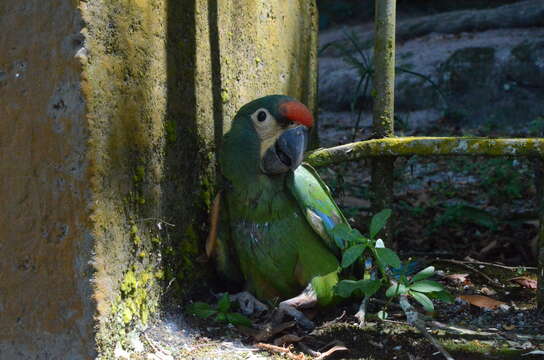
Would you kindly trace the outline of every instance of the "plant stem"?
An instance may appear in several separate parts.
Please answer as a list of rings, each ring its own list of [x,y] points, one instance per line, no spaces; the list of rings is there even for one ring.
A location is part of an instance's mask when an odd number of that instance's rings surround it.
[[[401,295],[399,303],[401,307],[406,315],[408,324],[414,327],[422,333],[441,354],[448,360],[455,360],[447,351],[432,335],[427,332],[425,323],[421,315],[413,307],[409,302],[406,295]]]

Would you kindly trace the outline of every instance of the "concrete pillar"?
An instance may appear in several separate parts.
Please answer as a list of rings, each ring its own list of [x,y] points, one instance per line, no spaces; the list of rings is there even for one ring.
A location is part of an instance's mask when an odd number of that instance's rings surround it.
[[[145,325],[158,309],[164,285],[175,276],[179,296],[187,293],[202,276],[193,261],[203,247],[201,241],[207,229],[206,214],[213,190],[215,162],[213,152],[236,109],[253,98],[273,93],[287,93],[314,107],[315,97],[317,15],[314,1],[286,1],[123,0],[16,0],[0,2],[0,219],[0,359],[66,358],[71,359],[111,358],[112,350],[138,325]]]

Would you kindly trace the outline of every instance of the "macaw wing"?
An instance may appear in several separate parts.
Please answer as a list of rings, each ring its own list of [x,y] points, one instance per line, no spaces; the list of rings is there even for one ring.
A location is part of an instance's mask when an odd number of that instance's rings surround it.
[[[340,255],[340,250],[331,234],[331,230],[337,225],[343,223],[348,224],[346,219],[334,201],[328,187],[321,179],[314,168],[304,162],[302,165],[297,168],[287,182],[288,187],[296,199],[302,211],[308,222],[313,229],[321,238],[324,242],[336,255]]]

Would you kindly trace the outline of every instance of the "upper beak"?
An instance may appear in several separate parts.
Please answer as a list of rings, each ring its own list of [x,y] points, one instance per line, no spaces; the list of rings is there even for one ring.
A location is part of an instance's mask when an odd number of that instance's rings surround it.
[[[263,157],[261,166],[264,173],[269,174],[279,174],[294,170],[302,163],[303,157],[307,147],[308,137],[308,129],[304,126],[298,126],[287,130],[276,140],[275,144],[268,149]]]

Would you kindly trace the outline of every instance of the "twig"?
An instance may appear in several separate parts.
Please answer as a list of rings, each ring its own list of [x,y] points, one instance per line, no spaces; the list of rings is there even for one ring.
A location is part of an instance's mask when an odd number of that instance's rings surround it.
[[[426,329],[425,322],[422,317],[422,315],[417,312],[409,302],[406,295],[401,295],[399,303],[406,315],[408,324],[413,326],[422,333],[441,354],[448,360],[455,360],[447,351],[433,336],[428,333]]]
[[[375,298],[371,298],[370,301],[371,302],[383,305],[385,305],[393,307],[400,309],[400,307],[398,304],[390,302],[391,301],[384,301],[380,299]]]
[[[500,340],[505,338],[499,330],[492,330],[488,329],[485,331],[480,330],[478,331],[460,327],[444,324],[437,321],[432,321],[428,324],[434,328],[439,329],[451,334],[469,336],[478,338]],[[544,335],[532,335],[524,334],[508,333],[508,336],[516,338],[518,340],[533,340],[544,341]],[[544,326],[544,325],[534,325],[533,328],[538,328]],[[522,328],[521,326],[517,326],[518,328]]]
[[[166,294],[168,291],[173,282],[177,279],[175,277],[171,279],[167,285],[164,292]]]
[[[335,346],[323,353],[314,359],[315,360],[323,360],[327,358],[333,354],[338,351],[349,351],[349,349],[344,346]]]
[[[489,276],[475,268],[469,265],[464,261],[457,260],[451,259],[437,259],[436,261],[452,263],[455,264],[460,265],[478,274],[487,280],[490,284],[495,285],[501,287],[505,287],[500,282],[489,277]]]
[[[142,334],[147,342],[151,347],[154,351],[156,356],[160,359],[167,359],[171,358],[170,352],[162,348],[159,344],[154,341],[144,332]]]
[[[273,353],[277,353],[282,354],[293,360],[305,360],[305,355],[301,354],[296,355],[291,352],[291,347],[282,347],[264,343],[257,343],[255,346],[260,349],[263,350]]]
[[[380,321],[384,322],[400,325],[409,325],[408,323],[404,321],[394,320],[387,319],[383,319]]]
[[[346,311],[343,311],[341,315],[330,321],[328,321],[322,324],[321,327],[326,327],[334,324],[341,320],[346,314]]]
[[[479,265],[483,265],[496,267],[510,270],[515,271],[521,268],[531,270],[537,270],[537,267],[521,266],[508,266],[500,264],[485,262],[481,261],[468,257],[465,258],[468,259],[464,262]]]
[[[160,223],[173,227],[177,226],[176,225],[165,221],[165,220],[158,218],[145,218],[143,219],[139,219],[135,221],[140,222],[157,221],[158,221],[159,225]]]

